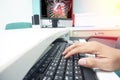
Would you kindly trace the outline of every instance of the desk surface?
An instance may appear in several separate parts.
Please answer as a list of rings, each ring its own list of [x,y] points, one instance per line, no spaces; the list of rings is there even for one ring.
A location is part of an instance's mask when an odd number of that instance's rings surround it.
[[[120,30],[120,27],[100,27],[88,26],[79,26],[81,27],[78,26],[70,28],[70,30],[103,30],[101,31],[108,30]]]
[[[61,36],[67,33],[68,33],[69,30],[64,28],[65,29],[59,28],[60,29],[56,28],[58,29],[51,28],[53,29],[49,28],[45,28],[47,29],[27,29],[11,30],[1,31],[0,34],[0,80],[3,80],[2,77],[5,77],[4,73],[5,71],[9,71],[10,70],[9,67],[13,68],[12,67],[13,64],[17,64],[13,66],[17,66],[19,68],[17,69],[25,68],[24,70],[24,74],[22,71],[21,73],[23,74],[18,75],[21,77],[17,77],[16,79],[10,79],[13,80],[21,80],[18,78],[22,78],[22,76],[26,74],[25,71],[27,72],[30,67],[31,64],[35,63],[36,59],[38,59],[38,58],[44,51],[47,47],[48,46],[56,39]],[[39,50],[39,54],[37,51],[37,47],[34,52],[34,50],[33,48],[39,45],[38,50]],[[20,59],[24,60],[25,63],[23,63],[19,62],[19,58]],[[21,64],[22,65],[24,65],[24,67],[20,66],[18,66],[19,64],[17,63],[22,63]],[[17,72],[16,70],[16,73],[12,73],[11,71],[11,74],[15,75]],[[27,57],[24,55],[30,55],[32,56]],[[10,73],[7,75],[8,79],[10,77],[9,75]],[[30,62],[25,62],[25,61],[29,61]],[[29,50],[33,50],[33,51],[31,51]],[[16,60],[18,62],[16,63]],[[36,57],[37,55],[38,57]],[[29,51],[29,54],[28,53]],[[26,57],[23,57],[24,56]],[[23,58],[25,59],[22,59]],[[30,60],[31,59],[33,60]],[[26,67],[27,66],[29,67]]]
[[[31,65],[33,65],[39,57],[45,51],[47,47],[48,46],[56,39],[61,36],[69,32],[69,30],[65,28],[64,29],[62,28],[56,29],[47,28],[43,29],[27,29],[15,30],[11,30],[1,31],[0,34],[0,80],[22,80],[26,73],[27,72],[28,72],[31,67]],[[116,75],[112,73],[106,74],[103,72],[98,72],[97,75],[100,75],[99,79],[102,80],[106,80],[109,78],[107,77],[113,76],[108,80],[119,80],[117,76]],[[17,72],[17,76],[16,74]],[[7,78],[6,76],[7,74]]]

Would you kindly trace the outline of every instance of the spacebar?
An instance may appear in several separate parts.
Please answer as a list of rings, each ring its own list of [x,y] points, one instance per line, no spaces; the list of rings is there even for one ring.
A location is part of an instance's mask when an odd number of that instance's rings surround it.
[[[84,79],[87,80],[98,80],[97,76],[96,75],[95,71],[92,70],[92,69],[84,67],[82,67],[83,72],[84,76]]]

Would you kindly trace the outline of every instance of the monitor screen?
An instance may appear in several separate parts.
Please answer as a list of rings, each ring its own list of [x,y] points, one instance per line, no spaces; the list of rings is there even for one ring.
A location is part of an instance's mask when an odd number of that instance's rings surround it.
[[[40,7],[42,8],[40,8],[41,14],[41,19],[50,19],[52,23],[52,27],[58,27],[57,23],[58,23],[59,20],[65,20],[72,19],[72,7],[73,3],[72,0],[42,0],[40,1],[41,5]]]

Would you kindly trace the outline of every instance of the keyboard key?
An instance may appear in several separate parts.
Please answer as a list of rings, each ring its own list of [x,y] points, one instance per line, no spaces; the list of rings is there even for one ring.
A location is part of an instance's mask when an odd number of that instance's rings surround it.
[[[73,76],[73,71],[67,71],[66,70],[65,75],[72,76]]]
[[[52,80],[52,78],[47,76],[46,76],[42,79],[45,80]]]
[[[75,75],[75,80],[83,80],[82,76],[80,75]]]
[[[55,80],[63,80],[63,76],[60,76],[56,75],[54,79]]]
[[[54,66],[50,66],[48,69],[48,70],[55,71],[56,67]]]
[[[64,70],[65,67],[63,66],[59,66],[58,69],[60,70]]]
[[[64,70],[57,70],[56,75],[60,75],[63,76],[64,72]]]
[[[65,76],[65,79],[63,80],[73,80],[73,77],[69,76]]]
[[[46,76],[49,76],[53,77],[54,76],[54,72],[52,71],[47,71]]]

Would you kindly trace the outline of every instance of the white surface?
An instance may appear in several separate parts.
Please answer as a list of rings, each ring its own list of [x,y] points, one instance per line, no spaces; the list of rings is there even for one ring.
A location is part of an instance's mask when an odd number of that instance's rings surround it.
[[[97,72],[96,70],[97,77],[98,75],[98,80],[120,80],[120,78],[113,72],[105,72],[98,70]]]
[[[91,30],[95,31],[93,30],[103,30],[101,31],[108,30],[120,30],[120,26],[118,27],[96,27],[92,26],[86,27],[88,26],[84,27],[86,26],[78,26],[70,28],[70,30],[89,30],[87,31]]]
[[[82,26],[87,27],[85,26],[89,27],[93,26],[91,27],[95,27],[100,28],[98,27],[102,28],[106,27],[106,28],[118,26],[120,27],[120,16],[115,16],[105,15],[107,16],[103,15],[99,15],[92,13],[83,13],[79,14],[75,14],[75,24],[74,22],[75,26],[80,27]]]
[[[51,28],[53,29],[31,29],[11,30],[1,31],[0,34],[0,80],[22,80],[25,75],[29,70],[32,66],[37,60],[47,47],[56,39],[61,36],[62,36],[68,32],[68,30],[66,29],[55,29]]]

